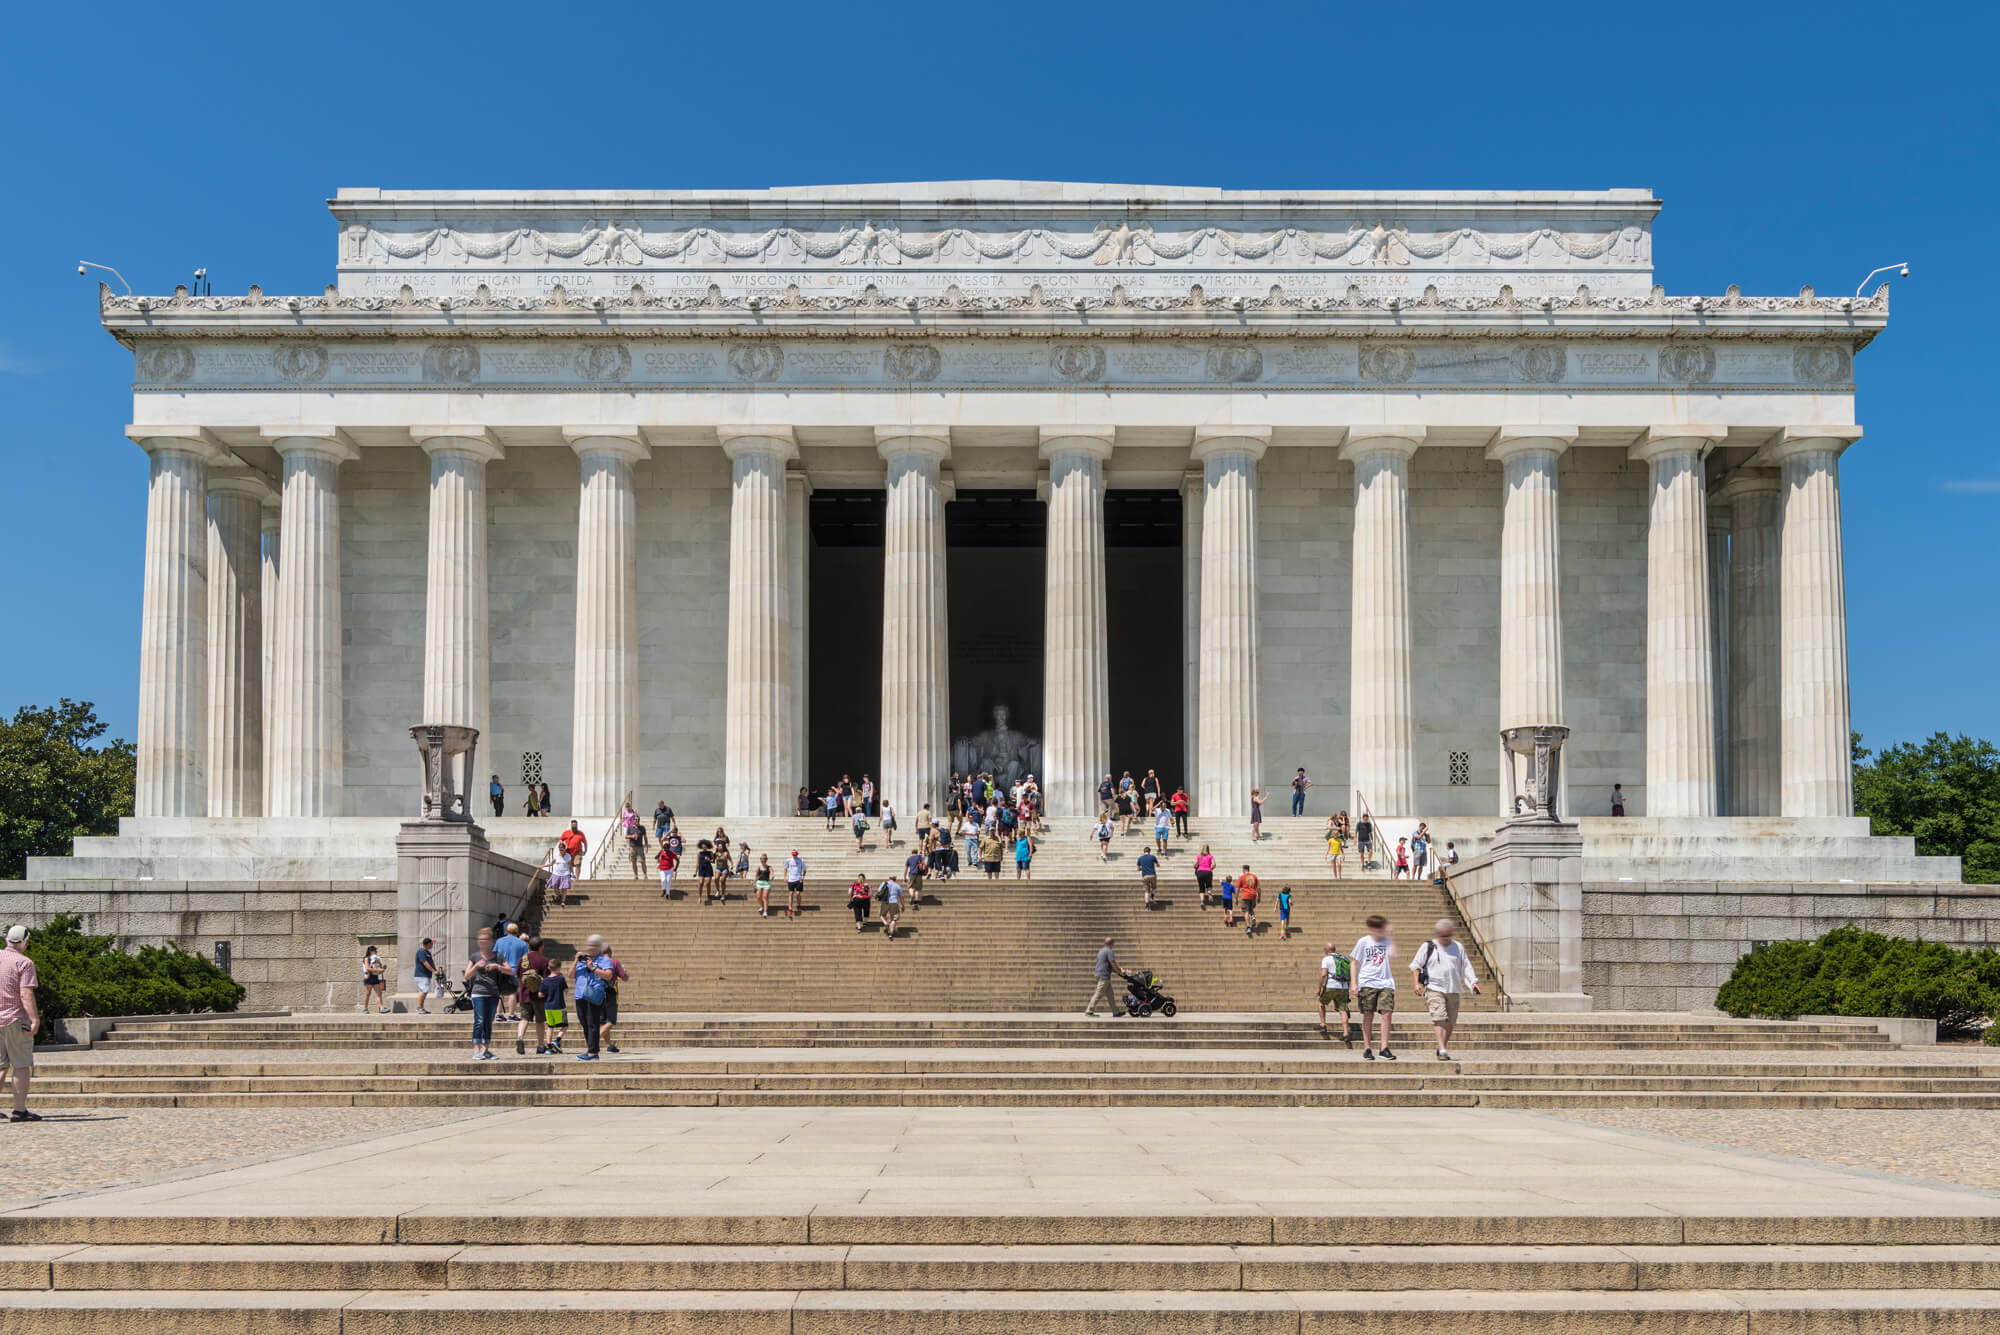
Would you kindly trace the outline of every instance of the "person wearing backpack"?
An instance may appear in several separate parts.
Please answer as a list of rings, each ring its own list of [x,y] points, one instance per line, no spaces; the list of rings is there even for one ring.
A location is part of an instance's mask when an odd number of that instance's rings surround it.
[[[1434,926],[1434,936],[1420,948],[1411,962],[1417,996],[1425,1000],[1436,1038],[1436,1056],[1439,1061],[1451,1061],[1448,1044],[1459,1014],[1461,994],[1468,989],[1476,994],[1481,990],[1467,952],[1454,939],[1454,925],[1450,919],[1439,919]]]
[[[1330,1004],[1339,1011],[1342,1022],[1342,1041],[1348,1048],[1352,1046],[1351,1015],[1352,960],[1338,951],[1334,942],[1328,942],[1319,968],[1317,997],[1320,1017],[1319,1028],[1323,1038],[1329,1037],[1327,1026],[1327,1009]]]
[[[579,1061],[599,1061],[601,1034],[611,984],[616,975],[616,963],[605,950],[604,938],[594,933],[587,939],[584,952],[577,956],[573,966],[575,1007],[579,1023],[583,1029],[587,1051],[576,1055]]]

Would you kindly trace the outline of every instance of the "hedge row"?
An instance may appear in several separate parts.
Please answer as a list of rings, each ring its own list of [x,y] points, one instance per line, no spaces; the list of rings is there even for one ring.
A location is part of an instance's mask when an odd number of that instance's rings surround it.
[[[1847,925],[1813,941],[1780,941],[1758,946],[1742,958],[1717,995],[1717,1006],[1731,1015],[1786,1018],[1807,1014],[1936,1020],[1940,1037],[1962,1036],[1984,1027],[2000,1008],[2000,953],[1990,948],[1963,950],[1940,943],[1886,936]],[[1989,1042],[1999,1030],[1989,1030]]]
[[[246,989],[207,959],[171,946],[141,946],[135,953],[118,950],[113,936],[83,934],[78,916],[60,915],[29,937],[27,952],[35,962],[38,975],[37,1001],[46,1035],[52,1033],[55,1022],[77,1016],[109,1016],[234,1011],[243,999]]]

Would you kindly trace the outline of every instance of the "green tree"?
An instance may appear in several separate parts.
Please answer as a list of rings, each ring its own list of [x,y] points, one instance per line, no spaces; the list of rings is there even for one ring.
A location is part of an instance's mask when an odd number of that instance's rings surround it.
[[[2000,750],[1987,741],[1937,732],[1922,744],[1900,743],[1872,755],[1862,747],[1858,733],[1855,737],[1854,793],[1857,813],[1869,816],[1873,834],[1914,836],[1919,854],[1961,857],[1965,882],[2000,883]]]
[[[120,739],[98,743],[108,728],[95,714],[93,704],[63,699],[53,707],[23,706],[10,720],[0,720],[0,878],[23,878],[29,856],[66,856],[78,836],[116,834],[118,818],[133,811],[136,770],[135,747]]]

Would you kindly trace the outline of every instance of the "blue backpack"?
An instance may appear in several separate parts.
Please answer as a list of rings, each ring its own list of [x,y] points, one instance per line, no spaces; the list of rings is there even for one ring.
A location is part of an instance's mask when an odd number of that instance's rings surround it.
[[[595,1006],[603,1004],[608,998],[604,981],[593,969],[589,961],[579,959],[576,965],[576,980],[574,994],[577,1001]]]

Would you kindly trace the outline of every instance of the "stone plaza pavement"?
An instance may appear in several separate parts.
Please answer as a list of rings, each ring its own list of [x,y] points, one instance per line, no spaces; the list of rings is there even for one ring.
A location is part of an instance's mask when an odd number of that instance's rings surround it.
[[[595,1214],[805,1215],[815,1213],[1222,1215],[1234,1214],[1534,1215],[1823,1214],[2000,1214],[2000,1196],[1975,1188],[1541,1114],[1469,1109],[1365,1109],[606,1108],[523,1109],[372,1128],[344,1109],[348,1134],[336,1142],[207,1172],[182,1170],[158,1180],[32,1202],[0,1171],[6,1214],[348,1216],[572,1213],[586,1200]],[[64,1123],[6,1129],[15,1146],[6,1156],[62,1159]],[[1963,1141],[1982,1142],[1988,1164],[2000,1139],[2000,1114],[1950,1114]],[[226,1115],[212,1115],[209,1144],[218,1158],[241,1152]],[[1786,1114],[1821,1119],[1820,1132],[1867,1113]],[[1778,1139],[1771,1147],[1807,1151],[1815,1141]],[[337,1136],[342,1122],[315,1124]]]

